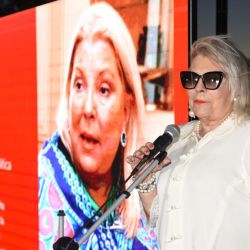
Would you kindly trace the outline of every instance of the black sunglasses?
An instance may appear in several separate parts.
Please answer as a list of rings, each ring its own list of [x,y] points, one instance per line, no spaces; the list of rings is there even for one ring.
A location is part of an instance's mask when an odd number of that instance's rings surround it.
[[[186,89],[194,89],[197,85],[200,79],[201,78],[205,88],[211,90],[213,90],[218,89],[222,81],[224,76],[223,72],[218,71],[214,71],[205,73],[202,75],[200,75],[194,72],[190,71],[182,71],[181,70],[180,75],[182,86]]]

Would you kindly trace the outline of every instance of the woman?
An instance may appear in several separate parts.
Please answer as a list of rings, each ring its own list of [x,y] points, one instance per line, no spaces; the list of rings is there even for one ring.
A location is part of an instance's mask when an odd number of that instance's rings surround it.
[[[149,217],[151,225],[156,223],[160,249],[193,250],[234,250],[238,249],[245,250],[250,249],[250,239],[249,235],[250,221],[250,88],[247,59],[226,37],[215,36],[198,39],[193,45],[191,51],[191,65],[189,71],[181,72],[181,83],[187,91],[191,115],[195,115],[199,120],[192,121],[181,127],[181,139],[168,150],[168,157],[161,166],[169,165],[159,172],[156,188],[152,189],[152,174],[144,181],[144,185],[139,185],[140,195],[146,215]],[[133,153],[135,154],[127,159],[133,166],[154,147],[150,142]]]
[[[60,107],[58,119],[58,131],[45,144],[39,156],[39,195],[40,245],[45,249],[50,249],[57,238],[57,210],[64,210],[66,223],[65,236],[73,236],[82,223],[88,223],[88,221],[105,201],[109,200],[108,204],[102,208],[102,212],[113,202],[117,195],[124,187],[124,181],[131,172],[131,168],[125,161],[125,155],[136,147],[136,142],[140,141],[141,137],[139,128],[144,114],[144,105],[140,77],[138,72],[133,42],[125,25],[118,13],[107,4],[102,3],[91,6],[83,13],[74,37],[68,65],[67,78]],[[96,230],[82,246],[81,249],[150,249],[156,247],[156,242],[153,230],[146,231],[143,226],[143,219],[138,217],[140,212],[137,193],[133,192],[130,198],[101,226]],[[96,221],[101,213],[94,217]],[[87,229],[82,232],[86,233]]]

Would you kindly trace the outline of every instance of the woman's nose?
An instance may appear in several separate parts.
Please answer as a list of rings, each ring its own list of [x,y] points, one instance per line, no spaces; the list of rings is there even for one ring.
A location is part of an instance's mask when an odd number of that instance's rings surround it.
[[[200,78],[195,88],[196,91],[201,92],[199,91],[204,91],[205,89],[205,87],[203,83],[202,78]]]
[[[84,115],[87,118],[93,118],[95,114],[95,108],[94,99],[94,95],[93,91],[89,89],[89,91],[88,89],[85,97],[85,101],[83,105]]]

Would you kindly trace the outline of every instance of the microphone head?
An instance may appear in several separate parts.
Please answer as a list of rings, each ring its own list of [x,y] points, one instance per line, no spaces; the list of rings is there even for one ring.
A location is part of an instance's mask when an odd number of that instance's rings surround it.
[[[180,136],[180,130],[179,126],[178,126],[174,124],[170,124],[172,125],[168,125],[165,130],[165,133],[167,133],[171,135],[173,140],[172,142],[174,143],[179,140]]]

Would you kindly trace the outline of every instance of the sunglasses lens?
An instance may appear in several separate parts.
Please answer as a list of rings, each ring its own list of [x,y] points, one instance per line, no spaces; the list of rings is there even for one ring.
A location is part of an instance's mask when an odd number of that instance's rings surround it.
[[[192,89],[196,87],[197,83],[199,80],[199,75],[198,75],[193,72],[188,71],[184,71],[180,73],[181,82],[183,87],[186,89]]]
[[[223,78],[223,76],[222,72],[208,72],[203,75],[203,81],[206,89],[212,89],[210,90],[217,89],[219,87],[221,82]]]

